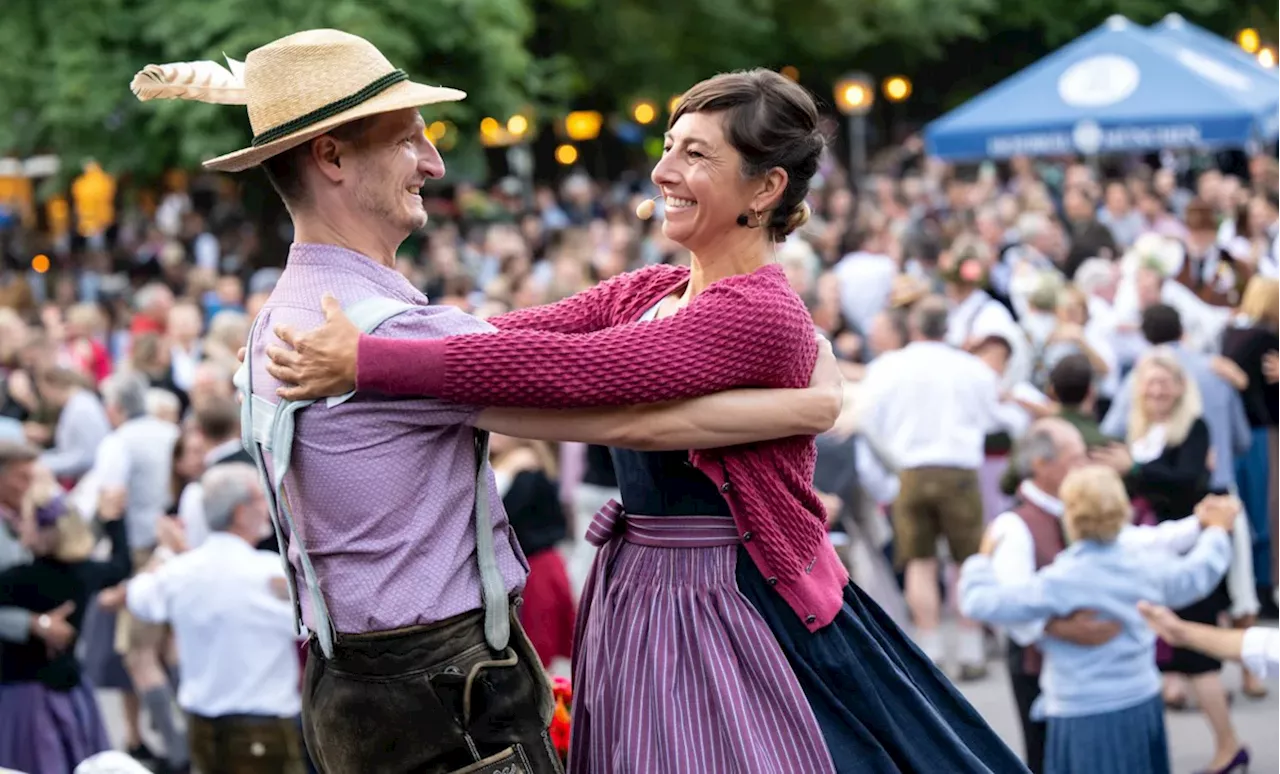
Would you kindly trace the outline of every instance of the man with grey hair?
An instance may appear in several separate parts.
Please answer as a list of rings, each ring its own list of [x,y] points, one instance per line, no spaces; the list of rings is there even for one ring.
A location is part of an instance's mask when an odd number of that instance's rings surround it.
[[[100,443],[93,468],[87,476],[100,487],[123,487],[126,493],[125,527],[135,568],[143,568],[150,562],[157,543],[157,524],[172,505],[171,479],[174,447],[181,431],[176,424],[148,414],[148,381],[142,373],[126,371],[114,374],[101,384],[104,407],[114,430]],[[163,738],[170,767],[180,770],[186,763],[186,740],[171,713],[171,693],[159,653],[165,632],[159,627],[135,621],[126,609],[117,615],[115,649],[122,657],[136,694]],[[120,594],[107,591],[100,600],[105,603]]]
[[[1017,506],[994,519],[988,531],[998,541],[992,555],[993,569],[1001,584],[1016,585],[1027,583],[1039,569],[1049,564],[1067,545],[1060,521],[1064,508],[1057,493],[1068,472],[1088,462],[1083,436],[1072,424],[1055,416],[1035,421],[1015,448],[1014,465],[1023,480],[1019,486]],[[1040,620],[1009,627],[1006,632],[1010,640],[1007,656],[1010,679],[1023,730],[1026,761],[1033,774],[1039,774],[1044,768],[1045,722],[1031,719],[1031,706],[1040,694],[1039,681],[1041,658],[1035,643],[1047,636],[1088,647],[1104,643],[1121,631],[1118,622],[1096,620],[1092,611],[1083,610],[1061,619]],[[1184,553],[1196,543],[1201,526],[1195,515],[1153,527],[1126,527],[1119,536],[1120,541],[1147,549]]]
[[[865,433],[899,470],[900,493],[893,510],[897,564],[906,568],[905,595],[915,623],[917,642],[929,657],[939,663],[946,655],[940,629],[937,547],[939,537],[946,537],[952,559],[958,564],[977,552],[982,535],[984,515],[977,471],[983,462],[985,436],[1000,427],[999,392],[996,373],[974,355],[946,344],[950,313],[944,299],[934,296],[920,301],[909,316],[913,341],[893,356],[892,367],[870,368],[863,383],[865,406],[860,425]],[[956,654],[962,679],[976,679],[985,674],[985,653],[981,628],[962,620]]]
[[[180,688],[177,702],[187,715],[192,763],[201,772],[234,771],[250,774],[301,774],[303,770],[302,746],[297,719],[301,709],[297,644],[286,582],[278,555],[254,548],[269,521],[267,502],[254,465],[230,461],[212,468],[201,478],[204,517],[211,533],[199,547],[174,557],[155,570],[138,575],[127,586],[127,608],[140,619],[173,627],[179,655]]]

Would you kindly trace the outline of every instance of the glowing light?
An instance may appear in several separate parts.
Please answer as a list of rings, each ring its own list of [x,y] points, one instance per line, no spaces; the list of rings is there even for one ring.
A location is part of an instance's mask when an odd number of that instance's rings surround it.
[[[529,121],[524,115],[516,114],[509,118],[506,125],[507,131],[513,135],[520,136],[524,134],[529,129]]]
[[[670,114],[674,114],[678,107],[682,98],[682,93],[671,97],[667,105],[669,115]]]
[[[1238,33],[1237,40],[1238,45],[1244,50],[1250,54],[1259,53],[1260,41],[1260,37],[1256,29],[1250,28],[1245,28]]]
[[[598,136],[603,122],[603,118],[600,113],[593,111],[574,111],[567,115],[564,122],[565,133],[569,139],[576,141],[585,141],[594,140]]]
[[[912,83],[908,78],[901,76],[893,76],[885,80],[883,84],[883,92],[886,98],[892,102],[901,102],[908,98],[912,92]]]
[[[558,163],[567,166],[574,164],[578,158],[578,151],[572,144],[562,144],[556,148],[555,157]]]
[[[632,115],[636,122],[642,125],[646,125],[651,123],[657,118],[657,109],[650,101],[642,101],[633,106]]]
[[[799,73],[798,68],[790,65],[780,68],[780,74],[794,82],[799,82]]]
[[[480,130],[482,134],[489,136],[496,135],[500,129],[499,121],[492,117],[485,117],[480,124]]]
[[[36,272],[42,274],[47,272],[50,268],[51,263],[49,257],[43,254],[37,254],[32,261],[32,269]]]
[[[428,126],[425,131],[427,138],[433,142],[439,142],[448,132],[448,125],[442,121],[435,121]]]
[[[1257,60],[1263,67],[1270,68],[1275,67],[1277,63],[1277,57],[1275,51],[1268,47],[1262,47],[1257,53]]]

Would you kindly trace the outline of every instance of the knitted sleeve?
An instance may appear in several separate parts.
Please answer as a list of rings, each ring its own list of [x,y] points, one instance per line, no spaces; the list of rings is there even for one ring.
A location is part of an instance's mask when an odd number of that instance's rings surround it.
[[[742,386],[803,387],[808,381],[817,352],[813,323],[801,301],[788,289],[779,270],[776,276],[747,275],[714,283],[678,314],[660,320],[628,324],[579,335],[540,331],[514,330],[420,341],[361,336],[357,369],[358,389],[397,395],[424,395],[481,406],[563,408],[642,404],[688,398]]]
[[[614,277],[556,303],[512,311],[489,319],[489,323],[501,330],[521,329],[563,333],[586,333],[613,326],[620,296],[640,291],[654,283],[675,282],[684,275],[670,266],[658,265]]]

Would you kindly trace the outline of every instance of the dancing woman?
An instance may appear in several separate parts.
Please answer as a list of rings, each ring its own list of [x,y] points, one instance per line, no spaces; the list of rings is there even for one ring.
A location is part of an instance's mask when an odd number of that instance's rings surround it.
[[[849,580],[826,535],[822,506],[813,488],[814,438],[805,436],[684,453],[613,450],[623,502],[598,513],[588,537],[603,545],[582,599],[575,646],[575,703],[570,765],[575,772],[970,772],[1024,772],[1024,766],[903,632]],[[812,319],[773,259],[773,247],[808,218],[806,196],[824,146],[813,99],[803,88],[768,70],[720,75],[690,88],[670,120],[663,156],[651,175],[665,197],[664,234],[692,252],[692,267],[655,266],[616,278],[556,304],[495,317],[499,332],[419,341],[364,337],[330,306],[326,326],[306,334],[276,331],[295,351],[270,347],[271,373],[285,383],[287,399],[337,394],[351,388],[403,395],[429,395],[475,405],[561,408],[665,402],[737,387],[801,388],[808,382],[816,354]]]

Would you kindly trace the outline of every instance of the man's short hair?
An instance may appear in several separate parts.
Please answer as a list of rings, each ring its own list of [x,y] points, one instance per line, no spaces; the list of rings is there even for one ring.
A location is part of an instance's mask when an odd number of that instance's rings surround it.
[[[239,432],[240,409],[235,399],[212,396],[203,402],[195,414],[196,423],[202,435],[211,440],[220,442],[228,439]]]
[[[310,152],[312,138],[297,146],[265,160],[261,166],[268,181],[288,207],[306,202],[305,182],[303,175],[306,159]],[[352,143],[359,147],[366,142],[369,130],[377,116],[375,115],[361,118],[341,125],[325,133],[341,141]]]
[[[949,310],[944,299],[937,296],[929,296],[918,302],[912,310],[910,320],[912,331],[921,338],[932,341],[940,341],[945,339],[948,330],[949,318]]]
[[[201,477],[201,484],[204,516],[210,531],[225,531],[231,528],[236,508],[250,501],[261,485],[256,467],[247,463],[231,462],[213,466]]]
[[[129,420],[147,415],[147,395],[149,384],[145,376],[135,371],[123,371],[111,375],[100,385],[105,406],[114,406],[120,409]]]
[[[1065,406],[1076,407],[1084,402],[1092,385],[1094,374],[1092,365],[1087,356],[1078,353],[1064,356],[1054,367],[1049,374],[1049,382],[1056,399]]]
[[[1145,339],[1154,346],[1176,343],[1182,339],[1184,331],[1179,314],[1175,308],[1165,304],[1154,304],[1143,312],[1141,322],[1141,329]]]
[[[30,462],[38,459],[40,452],[32,445],[24,441],[0,440],[0,470],[14,463]]]

